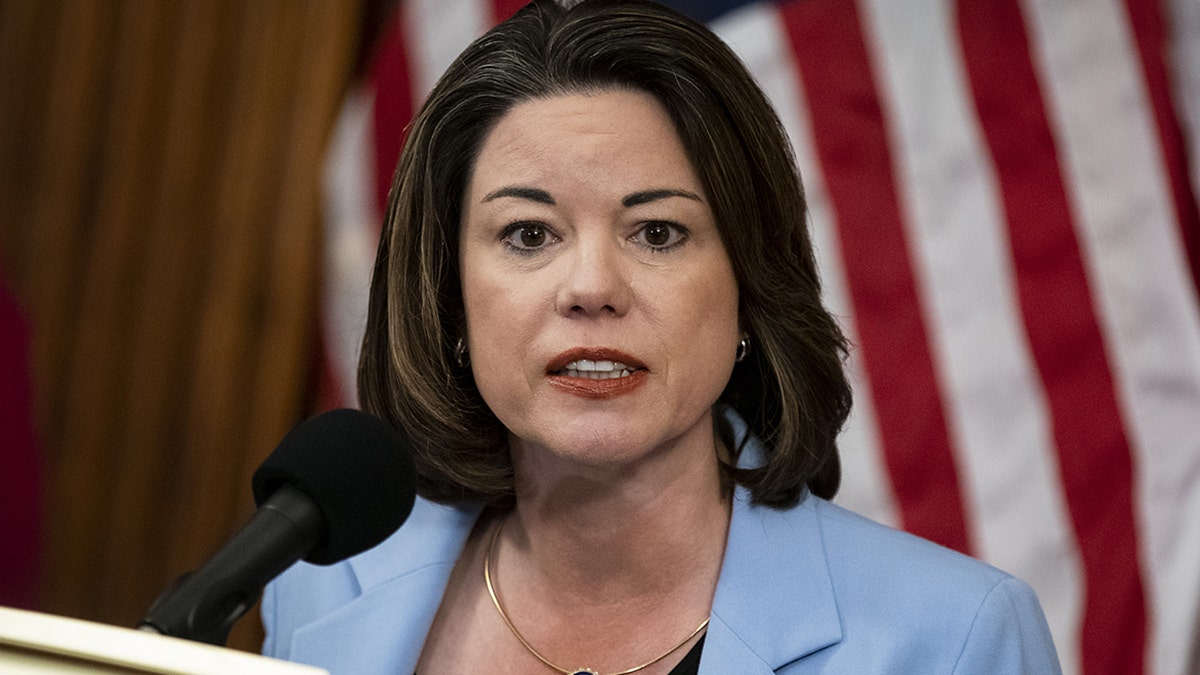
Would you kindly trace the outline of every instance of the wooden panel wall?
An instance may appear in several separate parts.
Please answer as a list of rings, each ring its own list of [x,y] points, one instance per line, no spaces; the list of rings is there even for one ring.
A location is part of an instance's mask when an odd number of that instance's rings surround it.
[[[43,602],[46,611],[123,625],[135,623],[161,588],[183,571],[194,568],[250,514],[249,475],[289,428],[307,413],[320,262],[319,183],[325,142],[358,57],[365,2],[342,0],[172,0],[77,1],[3,0],[0,4],[0,252],[8,282],[31,317],[36,416],[48,462]],[[255,620],[242,621],[231,645],[255,650],[260,634]]]

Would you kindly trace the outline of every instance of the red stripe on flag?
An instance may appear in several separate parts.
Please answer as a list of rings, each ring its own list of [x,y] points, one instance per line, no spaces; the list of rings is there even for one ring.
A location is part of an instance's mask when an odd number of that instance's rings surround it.
[[[1172,91],[1165,59],[1167,48],[1162,8],[1157,0],[1125,0],[1138,48],[1162,150],[1164,166],[1172,192],[1175,209],[1181,231],[1181,236],[1190,265],[1193,283],[1200,298],[1200,212],[1189,182],[1189,168],[1183,133],[1172,99]]]
[[[522,7],[528,4],[529,0],[492,0],[492,15],[493,25],[501,22],[511,17]]]
[[[380,213],[386,213],[386,206],[392,179],[403,143],[408,123],[415,111],[412,93],[412,79],[406,47],[406,27],[401,3],[397,8],[389,27],[382,39],[371,72],[370,79],[375,98],[373,109],[373,123],[375,158],[375,183],[377,204]]]
[[[1075,231],[1071,209],[1017,0],[984,3],[962,0],[957,3],[958,27],[977,112],[997,170],[1016,272],[1017,291],[1030,345],[1046,391],[1067,504],[1080,549],[1085,578],[1085,604],[1081,640],[1083,672],[1135,674],[1143,672],[1147,622],[1135,527],[1132,459]]]
[[[867,370],[881,434],[883,455],[892,479],[903,525],[911,532],[963,552],[970,549],[963,504],[942,403],[909,257],[881,105],[854,3],[837,0],[802,0],[782,6],[782,14],[809,106],[816,145],[836,219],[863,362]]]

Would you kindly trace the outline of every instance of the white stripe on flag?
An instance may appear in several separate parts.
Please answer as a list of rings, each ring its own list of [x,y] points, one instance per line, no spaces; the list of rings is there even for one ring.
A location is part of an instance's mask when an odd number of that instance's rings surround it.
[[[1136,49],[1124,6],[1112,0],[1076,3],[1047,0],[1025,0],[1024,8],[1063,163],[1073,207],[1080,225],[1080,237],[1135,460],[1136,490],[1149,623],[1148,665],[1152,673],[1185,673],[1185,657],[1197,629],[1196,598],[1200,596],[1200,517],[1200,438],[1196,434],[1196,420],[1200,419],[1200,316],[1180,240],[1179,231]]]
[[[474,40],[491,27],[492,19],[491,4],[485,0],[478,0],[449,2],[445,0],[407,0],[405,10],[407,19],[405,38],[411,73],[414,108],[418,108],[442,74],[462,51]]]
[[[778,11],[767,2],[747,6],[715,22],[711,28],[738,53],[772,102],[792,142],[804,183],[809,211],[809,224],[817,254],[827,306],[836,315],[851,342],[855,340],[852,315],[830,201],[821,178],[802,90]],[[855,390],[854,408],[838,441],[844,479],[836,501],[868,517],[893,526],[900,525],[890,481],[882,457],[865,372],[857,351],[852,349],[848,366]]]
[[[365,327],[368,291],[378,235],[379,214],[375,205],[372,119],[374,99],[372,92],[364,89],[353,89],[347,97],[331,136],[324,172],[325,218],[324,277],[322,291],[322,317],[325,352],[338,390],[338,406],[356,406],[356,370],[361,338]]]

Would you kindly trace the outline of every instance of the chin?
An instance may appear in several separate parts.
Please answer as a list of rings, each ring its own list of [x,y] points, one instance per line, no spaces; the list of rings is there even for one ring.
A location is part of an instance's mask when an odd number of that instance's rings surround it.
[[[556,439],[545,445],[546,450],[557,456],[587,465],[598,466],[614,466],[634,461],[652,452],[655,444],[649,441],[633,439],[624,434],[587,435],[585,438],[573,437]]]
[[[523,438],[514,438],[514,448],[522,447],[531,452],[545,453],[546,458],[553,457],[585,467],[608,469],[629,465],[652,456],[673,444],[673,438],[663,436],[660,429],[656,429],[657,433],[649,433],[645,430],[609,424],[599,428],[556,429],[554,433],[533,435]]]

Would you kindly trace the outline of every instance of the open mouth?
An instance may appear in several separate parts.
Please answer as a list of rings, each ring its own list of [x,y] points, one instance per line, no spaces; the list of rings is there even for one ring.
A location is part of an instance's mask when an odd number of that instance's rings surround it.
[[[590,399],[608,399],[620,396],[637,390],[646,383],[650,372],[646,365],[633,356],[619,350],[601,347],[580,347],[565,351],[549,363],[547,369],[548,381],[551,386],[568,394]]]
[[[629,376],[639,369],[618,361],[579,359],[567,364],[561,369],[556,372],[556,374],[568,377],[598,380],[616,379]]]

